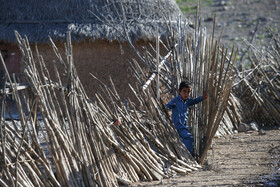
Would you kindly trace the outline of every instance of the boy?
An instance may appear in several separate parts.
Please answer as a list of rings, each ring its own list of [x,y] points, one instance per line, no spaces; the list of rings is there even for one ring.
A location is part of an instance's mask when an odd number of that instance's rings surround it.
[[[167,110],[172,109],[172,121],[174,124],[177,131],[183,142],[191,154],[193,155],[193,141],[194,143],[193,137],[189,131],[189,128],[187,124],[188,118],[188,107],[196,104],[208,98],[207,91],[203,91],[203,96],[198,97],[194,99],[190,98],[189,97],[191,93],[192,89],[192,86],[188,83],[184,81],[180,83],[179,90],[179,95],[171,100],[166,106]]]

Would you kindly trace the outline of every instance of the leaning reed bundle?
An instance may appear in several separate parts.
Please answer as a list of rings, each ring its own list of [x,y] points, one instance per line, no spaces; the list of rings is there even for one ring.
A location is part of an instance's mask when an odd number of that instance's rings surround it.
[[[237,53],[233,49],[228,55],[228,49],[224,49],[224,47],[220,47],[219,40],[214,43],[214,26],[212,38],[207,38],[206,34],[206,30],[201,27],[200,23],[201,21],[197,19],[195,23],[195,30],[190,29],[188,20],[183,20],[179,17],[178,22],[165,19],[160,21],[165,27],[164,32],[157,29],[156,38],[156,50],[151,44],[151,50],[146,50],[144,54],[140,52],[134,47],[128,32],[128,30],[121,31],[116,28],[120,26],[127,28],[127,21],[118,22],[118,20],[128,20],[123,11],[116,17],[112,17],[108,18],[102,14],[99,16],[94,14],[101,22],[114,28],[119,31],[120,36],[128,43],[139,58],[140,62],[133,61],[131,66],[137,79],[142,86],[144,92],[151,85],[159,100],[159,80],[161,80],[163,92],[175,95],[179,84],[182,80],[186,80],[194,84],[194,92],[193,97],[201,95],[203,90],[207,90],[210,97],[205,104],[198,106],[198,110],[192,110],[189,124],[195,138],[195,152],[200,158],[201,163],[204,159],[213,138],[220,126],[220,122],[224,117],[224,113],[228,105],[228,99],[230,94],[232,81],[231,76],[233,65],[235,61]],[[159,47],[160,43],[168,52],[165,57],[160,57]],[[150,76],[146,75],[142,68],[145,64],[150,70]],[[162,33],[165,38],[161,40],[158,32]],[[223,125],[225,133],[230,127]],[[131,23],[137,22],[137,19],[134,19]],[[156,79],[156,83],[152,84],[154,79]],[[156,20],[150,20],[156,24]],[[155,52],[153,55],[151,51]],[[162,16],[165,18],[168,16]]]
[[[162,111],[161,104],[157,101],[153,92],[149,91],[144,93],[134,90],[143,109],[140,113],[130,101],[126,104],[121,102],[116,91],[105,86],[102,88],[108,93],[110,104],[106,103],[104,98],[98,93],[94,102],[88,98],[79,79],[74,66],[70,34],[65,49],[66,58],[63,58],[50,38],[56,59],[52,61],[55,77],[51,76],[47,64],[37,50],[34,56],[27,39],[16,33],[20,49],[26,66],[24,72],[25,76],[23,81],[29,85],[28,89],[18,92],[16,80],[10,81],[12,93],[15,100],[20,118],[19,123],[12,119],[12,126],[2,117],[1,121],[1,146],[0,150],[1,156],[1,178],[0,182],[2,186],[116,186],[120,183],[127,184],[141,180],[159,180],[163,178],[167,178],[176,173],[186,174],[200,167],[188,153],[169,123],[167,115]],[[117,126],[113,124],[121,118],[122,123]],[[165,139],[170,134],[172,138]]]
[[[240,73],[237,69],[236,75],[237,81],[234,85],[233,90],[234,92],[248,109],[247,111],[244,111],[247,119],[252,119],[258,123],[258,124],[263,126],[280,125],[280,91],[280,78],[279,74],[280,68],[280,47],[279,33],[270,33],[274,36],[273,39],[273,43],[268,47],[266,51],[262,51],[256,48],[248,43],[250,50],[247,56],[248,56],[249,61],[246,68],[246,65]]]
[[[202,95],[202,90],[207,90],[210,98],[197,106],[195,110],[190,109],[189,116],[189,125],[195,138],[195,152],[198,156],[200,164],[205,158],[208,149],[210,148],[211,142],[217,131],[224,115],[225,110],[228,105],[228,100],[231,90],[232,81],[231,76],[237,53],[233,48],[230,52],[219,45],[219,40],[214,42],[214,33],[211,37],[207,37],[206,32],[197,24],[196,30],[189,29],[187,20],[183,21],[179,19],[177,23],[177,27],[173,31],[171,25],[169,33],[176,33],[168,38],[167,41],[162,41],[161,45],[169,44],[166,47],[169,52],[165,57],[161,57],[161,61],[159,62],[149,53],[142,56],[147,57],[152,60],[147,60],[151,69],[150,71],[158,73],[160,77],[162,92],[164,95],[168,92],[176,95],[179,83],[183,80],[193,83],[193,98]],[[154,73],[148,78],[138,64],[135,60],[132,65],[135,75],[142,85],[144,90],[146,89],[149,83],[156,93],[156,85],[150,80],[154,77]],[[160,72],[157,72],[155,67],[157,67],[156,63],[160,65]],[[155,53],[158,55],[159,51],[154,49]]]

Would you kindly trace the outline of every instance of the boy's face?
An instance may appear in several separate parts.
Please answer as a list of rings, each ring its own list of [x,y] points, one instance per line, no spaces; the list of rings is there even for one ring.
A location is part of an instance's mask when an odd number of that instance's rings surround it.
[[[189,98],[190,94],[191,94],[192,88],[185,88],[187,87],[184,88],[180,91],[179,92],[180,95],[184,101],[188,98]]]

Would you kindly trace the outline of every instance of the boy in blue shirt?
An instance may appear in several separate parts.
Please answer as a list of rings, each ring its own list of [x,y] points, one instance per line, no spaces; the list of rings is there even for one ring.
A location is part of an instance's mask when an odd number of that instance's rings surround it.
[[[208,98],[207,91],[203,91],[203,96],[198,97],[194,99],[190,98],[189,97],[192,91],[192,86],[188,83],[184,81],[180,83],[178,96],[174,98],[167,104],[166,105],[167,110],[172,109],[172,121],[175,126],[180,137],[187,148],[192,155],[193,155],[193,141],[194,143],[193,137],[190,132],[187,124],[188,118],[188,107],[196,104]]]

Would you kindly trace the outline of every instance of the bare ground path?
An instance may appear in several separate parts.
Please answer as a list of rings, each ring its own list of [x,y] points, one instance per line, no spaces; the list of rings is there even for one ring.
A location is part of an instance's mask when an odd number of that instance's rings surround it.
[[[214,140],[214,149],[209,151],[207,161],[203,166],[203,169],[185,176],[176,176],[169,179],[165,179],[161,181],[145,182],[134,184],[131,186],[157,186],[161,187],[164,186],[168,187],[173,186],[280,186],[280,131],[278,127],[264,130],[265,135],[260,135],[259,132],[250,132],[234,134],[219,138]]]
[[[221,43],[230,49],[233,46],[238,47],[240,55],[244,53],[247,49],[248,45],[243,41],[245,40],[249,41],[256,47],[261,49],[266,48],[270,45],[273,35],[269,32],[279,30],[280,31],[280,0],[208,0],[201,0],[201,11],[202,25],[207,28],[207,33],[211,34],[213,26],[213,16],[216,15],[215,34],[217,39],[222,31]],[[185,16],[191,19],[191,20],[195,20],[195,14],[187,12]],[[189,0],[184,2],[188,5]],[[193,3],[197,4],[197,1],[193,1]]]

